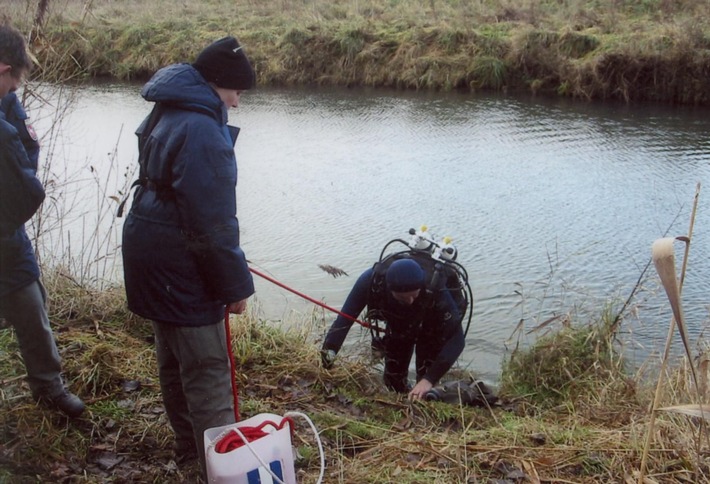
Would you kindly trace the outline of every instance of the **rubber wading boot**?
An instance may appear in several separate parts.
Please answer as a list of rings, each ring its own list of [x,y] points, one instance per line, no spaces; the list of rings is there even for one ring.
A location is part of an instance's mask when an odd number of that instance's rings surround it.
[[[65,389],[62,393],[54,396],[50,396],[42,395],[35,398],[37,402],[53,410],[58,410],[70,418],[78,418],[85,410],[85,404],[80,398]]]
[[[185,439],[176,441],[173,446],[173,459],[178,466],[182,467],[189,464],[198,459],[198,454],[195,442],[191,439],[189,440]]]

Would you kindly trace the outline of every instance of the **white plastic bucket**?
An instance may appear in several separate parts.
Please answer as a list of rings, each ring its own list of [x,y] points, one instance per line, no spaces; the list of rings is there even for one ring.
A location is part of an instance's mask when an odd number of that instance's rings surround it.
[[[205,430],[204,435],[205,454],[208,482],[218,484],[269,484],[278,482],[262,463],[266,464],[271,471],[283,482],[287,484],[296,484],[293,456],[289,422],[285,423],[281,429],[277,430],[275,426],[281,426],[284,417],[275,414],[263,413],[237,423]],[[268,434],[240,447],[225,453],[218,453],[215,448],[216,444],[234,428],[251,427],[257,427],[265,422],[270,422],[274,425],[266,425],[261,429]]]

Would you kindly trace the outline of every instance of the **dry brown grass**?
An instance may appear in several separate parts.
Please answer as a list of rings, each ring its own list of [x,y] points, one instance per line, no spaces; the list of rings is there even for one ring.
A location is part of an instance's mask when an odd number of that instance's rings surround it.
[[[531,396],[502,392],[503,404],[488,408],[461,407],[442,403],[412,403],[385,391],[368,354],[342,353],[332,371],[320,368],[314,335],[322,332],[324,323],[319,315],[304,316],[279,328],[261,321],[253,314],[232,319],[231,325],[238,375],[242,419],[263,412],[282,414],[297,410],[310,416],[320,433],[326,455],[325,483],[379,482],[438,483],[488,482],[492,479],[522,479],[528,482],[631,482],[638,470],[649,418],[647,411],[651,398],[650,365],[636,376],[601,372],[580,391],[549,405]],[[53,315],[69,385],[88,402],[89,412],[73,423],[31,402],[10,330],[0,332],[1,427],[0,480],[22,482],[32,476],[54,482],[179,482],[194,478],[195,469],[179,470],[170,462],[171,432],[161,404],[148,323],[123,317],[61,319]],[[660,412],[648,462],[649,482],[704,482],[708,472],[704,442],[698,454],[697,421],[686,416]],[[318,451],[311,429],[297,420],[294,444],[301,456],[297,461],[298,482],[315,482],[319,472]],[[663,406],[690,401],[694,392],[682,365],[668,372]],[[120,307],[120,296],[106,308]],[[77,316],[85,310],[77,303]]]
[[[259,84],[304,84],[383,87],[404,89],[529,91],[590,99],[646,100],[696,104],[710,103],[710,82],[707,78],[710,23],[710,4],[699,0],[674,1],[652,0],[642,2],[609,0],[462,2],[451,0],[405,1],[363,0],[269,2],[212,0],[180,3],[97,0],[53,0],[40,35],[32,47],[41,65],[37,75],[52,79],[111,77],[118,80],[145,79],[165,64],[192,60],[203,46],[224,34],[238,35],[256,67]],[[8,14],[29,31],[34,2],[14,2]]]

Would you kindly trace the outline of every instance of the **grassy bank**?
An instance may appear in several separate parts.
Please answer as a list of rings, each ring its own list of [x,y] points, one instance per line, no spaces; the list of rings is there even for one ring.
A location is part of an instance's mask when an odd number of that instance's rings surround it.
[[[484,408],[429,402],[412,403],[385,391],[368,353],[341,355],[332,371],[319,368],[317,351],[326,322],[316,315],[303,315],[283,329],[259,320],[258,313],[232,319],[232,330],[242,419],[263,412],[301,411],[309,415],[318,429],[325,449],[327,483],[397,482],[418,483],[558,482],[563,483],[637,482],[649,433],[656,366],[651,361],[639,371],[628,368],[620,354],[612,324],[601,308],[598,321],[574,321],[572,317],[540,323],[547,335],[509,356],[501,374],[500,405]],[[129,80],[143,77],[164,64],[191,57],[208,41],[225,32],[238,32],[256,61],[261,82],[345,84],[427,89],[482,88],[559,91],[543,74],[513,80],[511,65],[537,66],[533,57],[517,57],[508,50],[521,31],[538,32],[529,42],[531,54],[544,32],[581,32],[570,28],[579,11],[617,28],[617,47],[632,50],[642,46],[632,38],[651,38],[661,25],[689,25],[685,37],[706,19],[703,2],[636,2],[635,11],[621,2],[467,2],[388,2],[305,2],[211,2],[171,4],[172,14],[163,2],[99,1],[51,1],[44,31],[33,46],[41,65],[38,75],[77,80],[100,75]],[[73,422],[32,403],[12,329],[0,329],[0,482],[119,483],[195,482],[196,468],[177,468],[171,457],[172,436],[160,397],[153,343],[148,324],[126,311],[123,288],[107,284],[95,289],[100,277],[84,276],[85,265],[46,261],[44,281],[51,299],[51,316],[70,388],[88,403],[88,413]],[[647,482],[709,482],[710,474],[705,427],[696,419],[666,411],[658,412],[644,471]],[[467,49],[491,47],[490,65],[503,65],[504,84],[445,84],[438,76],[452,59],[474,63]],[[299,483],[315,482],[320,470],[316,443],[308,427],[298,420],[294,442]],[[661,389],[660,407],[697,401],[687,368],[682,364],[669,369]],[[35,2],[11,2],[19,18],[33,18]],[[598,53],[599,46],[576,58],[582,64]],[[60,222],[71,209],[59,206],[55,211]],[[383,36],[356,42],[367,31]],[[643,89],[627,84],[630,99]],[[478,48],[454,40],[476,38]],[[376,47],[378,63],[365,62]],[[462,32],[461,37],[442,37],[442,32]],[[597,27],[599,39],[611,32]],[[452,38],[450,52],[441,38]],[[701,355],[702,368],[707,369],[707,358]],[[469,376],[455,371],[450,378]],[[584,96],[560,89],[560,94]]]
[[[314,0],[262,2],[251,0],[206,0],[195,2],[116,0],[50,0],[48,9],[40,18],[41,31],[32,47],[42,67],[37,76],[82,79],[104,77],[122,80],[142,80],[167,63],[192,60],[204,45],[225,34],[234,34],[241,40],[255,65],[259,83],[284,85],[305,84],[469,91],[486,90],[544,93],[586,99],[618,99],[628,101],[653,101],[707,105],[710,101],[710,6],[705,0],[651,0],[637,1],[603,0],[469,0],[361,0]],[[9,15],[25,30],[30,33],[38,2],[15,1],[10,4]]]
[[[404,398],[385,391],[368,353],[343,355],[331,371],[320,368],[314,334],[321,334],[325,323],[315,316],[293,321],[288,330],[271,327],[253,314],[231,320],[242,419],[261,413],[305,412],[314,421],[325,449],[325,483],[399,482],[408,483],[560,482],[571,483],[636,482],[648,431],[651,390],[646,375],[627,373],[605,320],[586,324],[565,324],[509,360],[502,375],[499,404],[485,408],[430,402],[408,403]],[[23,380],[23,368],[11,330],[0,330],[0,482],[95,482],[195,482],[196,467],[178,468],[171,458],[172,436],[160,397],[150,326],[127,312],[121,287],[97,292],[75,285],[60,273],[51,273],[45,278],[52,298],[52,316],[69,386],[88,403],[88,413],[74,422],[34,404]],[[646,465],[647,482],[708,482],[707,444],[698,435],[698,421],[679,415],[659,411]],[[294,442],[299,483],[316,482],[320,469],[317,444],[309,427],[297,418]],[[692,401],[686,367],[672,369],[663,384],[662,406]]]

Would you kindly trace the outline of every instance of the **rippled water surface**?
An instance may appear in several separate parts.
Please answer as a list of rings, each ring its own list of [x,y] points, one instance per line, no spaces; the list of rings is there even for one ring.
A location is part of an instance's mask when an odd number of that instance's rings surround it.
[[[459,250],[459,261],[467,268],[475,297],[474,318],[461,363],[491,380],[496,380],[504,352],[515,344],[514,329],[522,319],[526,331],[555,315],[570,313],[582,321],[599,314],[610,302],[619,308],[643,275],[638,293],[622,326],[630,354],[639,359],[662,349],[671,315],[665,299],[659,292],[655,270],[648,265],[652,241],[661,236],[687,234],[696,184],[706,182],[710,173],[710,123],[707,110],[661,106],[632,106],[480,95],[401,93],[355,90],[285,90],[261,89],[243,96],[240,108],[229,115],[242,129],[236,148],[239,167],[238,205],[244,250],[255,268],[312,297],[339,309],[357,275],[377,260],[382,248],[390,239],[407,236],[407,229],[425,224],[436,237],[451,236]],[[133,132],[150,107],[138,94],[140,86],[106,86],[81,90],[66,119],[54,166],[65,164],[69,179],[90,181],[92,176],[120,178],[137,160]],[[694,342],[707,324],[710,276],[708,257],[709,196],[701,191],[684,292],[684,303]],[[291,312],[310,312],[315,305],[257,277],[258,302],[265,318],[289,320]],[[325,263],[345,270],[350,276],[334,278],[317,267]],[[352,341],[359,341],[360,330],[353,330]]]

